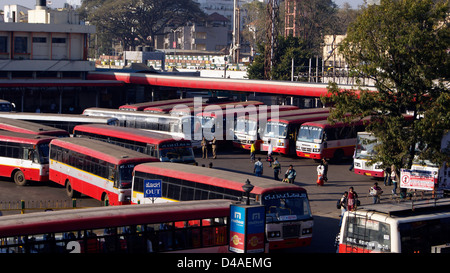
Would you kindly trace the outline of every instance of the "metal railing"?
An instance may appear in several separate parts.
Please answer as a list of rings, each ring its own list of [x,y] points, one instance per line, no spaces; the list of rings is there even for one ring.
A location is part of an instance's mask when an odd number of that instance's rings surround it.
[[[0,201],[0,211],[3,215],[8,214],[20,213],[23,214],[27,211],[27,212],[40,211],[45,211],[67,209],[76,209],[83,208],[81,200],[73,199],[71,200],[47,200],[27,201],[23,200],[17,201]]]

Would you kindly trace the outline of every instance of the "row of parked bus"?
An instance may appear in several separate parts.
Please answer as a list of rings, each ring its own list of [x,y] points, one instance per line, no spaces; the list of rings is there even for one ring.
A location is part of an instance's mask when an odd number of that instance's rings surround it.
[[[215,137],[220,140],[229,140],[236,147],[249,149],[254,142],[257,151],[266,151],[271,147],[274,152],[285,155],[295,155],[299,157],[317,159],[327,158],[328,159],[353,156],[357,132],[364,131],[364,126],[368,120],[351,123],[330,123],[327,119],[329,115],[330,108],[299,109],[294,106],[268,106],[259,101],[233,102],[224,101],[218,102],[207,102],[202,107],[192,98],[184,99],[142,103],[131,105],[122,105],[119,109],[89,108],[84,111],[83,115],[118,118],[120,127],[136,128],[167,133],[176,138],[190,139],[195,147],[200,147],[200,141],[204,135],[208,139]]]
[[[244,194],[242,188],[249,176],[242,174],[220,170],[194,166],[190,164],[179,164],[175,166],[173,162],[182,162],[194,159],[190,141],[176,140],[165,138],[157,139],[157,133],[140,130],[100,124],[75,125],[72,138],[67,134],[61,134],[62,130],[41,125],[39,129],[28,129],[27,133],[14,131],[18,126],[22,130],[26,129],[26,122],[4,119],[2,128],[10,131],[0,130],[0,176],[10,177],[19,185],[24,185],[30,181],[50,181],[64,186],[68,196],[73,197],[83,194],[112,205],[137,204],[151,203],[152,201],[144,196],[144,185],[146,180],[158,179],[162,180],[162,197],[157,199],[155,203],[215,199],[242,200]],[[311,240],[313,221],[306,190],[296,185],[284,184],[265,178],[252,178],[251,183],[255,186],[250,196],[252,202],[264,205],[267,209],[267,237],[271,248],[279,248],[309,245]]]

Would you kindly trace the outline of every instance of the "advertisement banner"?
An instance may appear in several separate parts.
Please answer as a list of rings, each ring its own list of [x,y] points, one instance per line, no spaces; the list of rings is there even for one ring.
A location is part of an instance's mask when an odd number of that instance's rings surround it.
[[[236,253],[263,253],[265,250],[265,206],[247,206],[246,205],[230,205],[230,234],[229,251]]]
[[[435,185],[435,176],[433,171],[417,170],[401,169],[400,187],[405,188],[423,190],[433,190]]]

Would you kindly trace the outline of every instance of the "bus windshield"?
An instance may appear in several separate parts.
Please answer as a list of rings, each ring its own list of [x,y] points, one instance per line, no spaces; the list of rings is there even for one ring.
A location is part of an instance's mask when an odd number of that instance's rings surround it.
[[[184,157],[193,157],[192,149],[193,148],[182,147],[178,147],[176,148],[170,148],[160,149],[159,153],[160,161],[165,162],[185,162],[186,160]],[[193,158],[192,159],[194,162]]]
[[[136,164],[130,163],[126,164],[124,164],[119,166],[119,188],[125,189],[127,188],[131,188],[131,186],[133,175],[133,170]]]
[[[266,132],[265,136],[270,137],[280,137],[285,138],[287,135],[287,124],[282,123],[278,122],[274,122],[268,121],[266,127]]]
[[[322,142],[323,130],[322,128],[313,126],[301,126],[298,136],[297,140],[300,141],[319,143],[321,143]]]
[[[364,249],[369,251],[382,252],[391,252],[390,229],[390,224],[380,222],[375,220],[358,217],[349,217],[345,227],[345,231],[343,241],[345,245],[350,245]]]
[[[310,219],[312,217],[308,201],[306,194],[302,193],[294,192],[276,192],[264,195],[262,199],[262,203],[266,208],[266,223],[275,222],[290,221]]]
[[[356,150],[355,154],[355,158],[363,158],[370,159],[372,156],[376,154],[374,148],[377,144],[376,139],[377,138],[371,135],[366,135],[358,134]]]
[[[43,144],[41,144],[37,145],[37,149],[36,149],[38,153],[39,158],[39,162],[42,164],[48,164],[49,162],[49,144],[47,143]]]

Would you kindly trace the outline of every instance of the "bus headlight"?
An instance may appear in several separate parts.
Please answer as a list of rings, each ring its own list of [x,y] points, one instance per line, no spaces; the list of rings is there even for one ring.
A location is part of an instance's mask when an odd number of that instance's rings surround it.
[[[279,231],[270,231],[272,232],[268,232],[269,239],[270,238],[274,238],[281,237],[281,232]]]
[[[312,234],[312,228],[306,228],[302,230],[302,235]]]
[[[320,152],[320,148],[313,148],[313,152],[315,153],[319,153]]]

